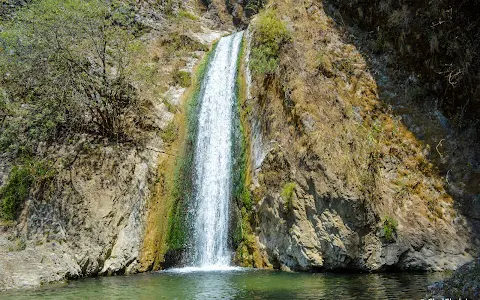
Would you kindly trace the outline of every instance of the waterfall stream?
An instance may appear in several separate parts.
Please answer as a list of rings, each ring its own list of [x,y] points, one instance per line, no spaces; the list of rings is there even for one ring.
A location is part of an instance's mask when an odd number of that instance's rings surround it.
[[[193,246],[189,255],[192,266],[204,268],[221,267],[230,265],[230,252],[228,248],[229,214],[232,186],[232,167],[233,115],[236,104],[235,91],[237,64],[243,32],[240,32],[223,38],[219,41],[203,82],[204,92],[199,100],[198,133],[194,156],[194,195]]]

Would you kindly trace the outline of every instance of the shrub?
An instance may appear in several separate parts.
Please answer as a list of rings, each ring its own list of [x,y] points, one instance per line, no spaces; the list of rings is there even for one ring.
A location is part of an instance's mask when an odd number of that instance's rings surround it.
[[[0,189],[0,216],[5,219],[10,220],[14,220],[16,217],[24,201],[29,195],[31,190],[34,186],[41,187],[50,183],[56,173],[55,171],[49,163],[45,161],[36,161],[28,160],[22,165],[14,167],[11,172],[6,185]]]
[[[169,144],[176,140],[176,139],[178,135],[178,127],[173,120],[172,120],[162,132],[161,135],[162,140],[166,143]]]
[[[183,87],[189,87],[191,84],[191,77],[190,73],[186,71],[180,70],[175,73],[173,77],[175,83]]]
[[[296,185],[295,182],[289,182],[284,185],[282,189],[281,195],[284,199],[285,201],[284,206],[285,210],[291,210],[293,207],[293,197]]]
[[[254,31],[252,53],[251,51],[250,67],[254,74],[260,75],[261,74],[273,74],[277,68],[279,61],[279,52],[282,45],[290,41],[291,38],[284,22],[280,20],[272,10],[267,10],[260,14],[257,21],[254,24]]]
[[[397,229],[398,223],[395,219],[389,216],[386,216],[383,220],[383,228],[385,239],[390,242],[395,240],[394,234],[395,234]]]
[[[198,20],[198,17],[192,13],[183,9],[181,9],[180,11],[179,9],[178,16],[180,17],[187,18],[191,20]]]

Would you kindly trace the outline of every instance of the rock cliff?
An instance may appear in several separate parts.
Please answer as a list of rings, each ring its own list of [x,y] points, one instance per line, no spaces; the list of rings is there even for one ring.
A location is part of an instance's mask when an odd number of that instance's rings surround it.
[[[136,124],[135,139],[117,142],[91,134],[72,134],[66,139],[38,143],[35,155],[51,162],[49,168],[56,171],[47,183],[32,186],[15,220],[0,220],[0,290],[24,287],[34,287],[48,283],[89,276],[121,274],[130,274],[153,268],[149,262],[155,259],[155,251],[151,251],[149,234],[161,232],[156,223],[158,208],[167,205],[158,201],[155,191],[160,180],[162,163],[167,157],[175,157],[175,150],[168,147],[178,137],[178,128],[174,120],[175,116],[183,113],[184,98],[189,87],[194,66],[203,59],[213,42],[226,33],[226,27],[213,21],[201,3],[194,1],[169,1],[168,5],[160,5],[153,1],[145,1],[133,7],[135,24],[143,29],[136,42],[142,53],[131,59],[134,67],[131,72],[132,83],[141,100],[141,122]],[[4,152],[0,158],[0,186],[8,185],[12,177],[12,171],[19,162],[12,153]],[[13,122],[8,113],[4,122]],[[12,3],[12,13],[16,6]]]
[[[321,1],[272,1],[264,12],[251,22],[252,54],[250,58],[252,80],[246,107],[253,130],[252,143],[255,153],[263,153],[255,164],[251,190],[255,200],[253,224],[259,247],[268,255],[269,261],[274,267],[290,270],[315,271],[327,269],[353,269],[366,271],[397,270],[443,270],[454,269],[471,259],[475,234],[471,230],[471,220],[464,217],[458,208],[461,203],[453,199],[447,190],[448,181],[441,175],[431,159],[434,149],[411,132],[385,99],[381,91],[386,89],[373,76],[378,70],[370,62],[371,57],[357,49],[347,31],[327,15]],[[280,40],[276,61],[278,66],[272,70],[262,65],[262,56],[258,55],[269,42],[269,32],[284,32],[274,26],[285,26],[290,36]]]

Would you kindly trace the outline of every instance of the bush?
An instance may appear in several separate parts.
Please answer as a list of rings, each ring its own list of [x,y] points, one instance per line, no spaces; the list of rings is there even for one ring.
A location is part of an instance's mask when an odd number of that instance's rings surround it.
[[[173,77],[175,83],[181,86],[182,87],[189,87],[191,84],[191,77],[190,73],[186,71],[180,70],[175,73]]]
[[[170,144],[176,140],[178,136],[178,127],[175,123],[174,121],[171,121],[162,132],[161,135],[162,140],[166,143],[169,144]]]
[[[254,24],[254,30],[253,43],[250,61],[250,67],[254,74],[260,75],[261,74],[271,74],[275,72],[278,66],[279,60],[279,52],[282,45],[290,41],[291,38],[284,22],[277,18],[275,12],[271,10],[267,10],[259,15],[258,19]]]
[[[282,190],[281,195],[284,199],[285,201],[284,206],[285,210],[291,210],[293,207],[293,198],[296,185],[294,182],[289,182],[284,185]]]
[[[389,216],[386,216],[383,220],[383,228],[385,239],[390,242],[395,240],[394,234],[395,234],[397,230],[398,222],[393,218]]]
[[[7,184],[0,189],[0,216],[5,219],[10,220],[14,220],[16,217],[23,203],[30,193],[31,189],[35,186],[41,188],[50,183],[56,173],[55,171],[49,163],[45,161],[36,161],[28,160],[22,165],[14,167],[10,174]]]

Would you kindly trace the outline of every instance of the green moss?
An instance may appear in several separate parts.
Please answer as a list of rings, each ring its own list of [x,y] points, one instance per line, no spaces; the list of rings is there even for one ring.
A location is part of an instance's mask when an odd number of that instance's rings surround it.
[[[193,174],[192,174],[194,155],[194,147],[198,130],[198,120],[197,116],[199,107],[198,102],[203,92],[202,87],[202,83],[207,70],[216,47],[216,43],[212,49],[197,70],[195,90],[187,103],[186,116],[186,128],[185,145],[182,152],[177,158],[172,189],[170,193],[172,208],[169,214],[167,240],[169,250],[181,250],[186,248],[188,244],[189,228],[187,215],[188,205],[191,201],[193,196]]]
[[[250,61],[250,67],[253,73],[257,75],[266,74],[271,74],[275,72],[278,66],[279,60],[279,51],[281,46],[291,40],[291,36],[286,27],[286,24],[277,17],[276,13],[272,10],[266,10],[260,14],[257,20],[254,24],[254,31],[253,44]]]
[[[237,220],[235,229],[233,233],[233,244],[236,250],[235,261],[239,264],[245,267],[254,267],[255,263],[253,257],[256,250],[256,243],[252,228],[252,223],[254,216],[252,196],[248,187],[250,182],[249,157],[248,118],[249,111],[247,109],[245,93],[245,79],[241,70],[243,60],[245,52],[245,44],[243,39],[240,46],[239,56],[237,63],[237,73],[235,92],[236,93],[237,107],[234,117],[235,135],[233,149],[234,164],[233,181],[234,188],[233,195],[235,201],[240,210],[239,220]]]
[[[389,216],[385,216],[383,220],[383,228],[385,239],[390,242],[394,241],[395,240],[395,236],[394,236],[397,230],[398,222],[393,218]]]
[[[247,172],[248,156],[247,149],[249,149],[245,130],[246,123],[245,116],[242,112],[242,104],[244,100],[243,85],[241,76],[237,76],[235,91],[237,103],[234,120],[235,130],[235,139],[233,152],[234,158],[234,178],[234,197],[241,208],[245,208],[243,216],[252,210],[252,201],[250,192],[247,185]],[[239,56],[237,63],[237,72],[240,72],[242,59],[244,54],[244,43],[242,39],[240,47]]]

